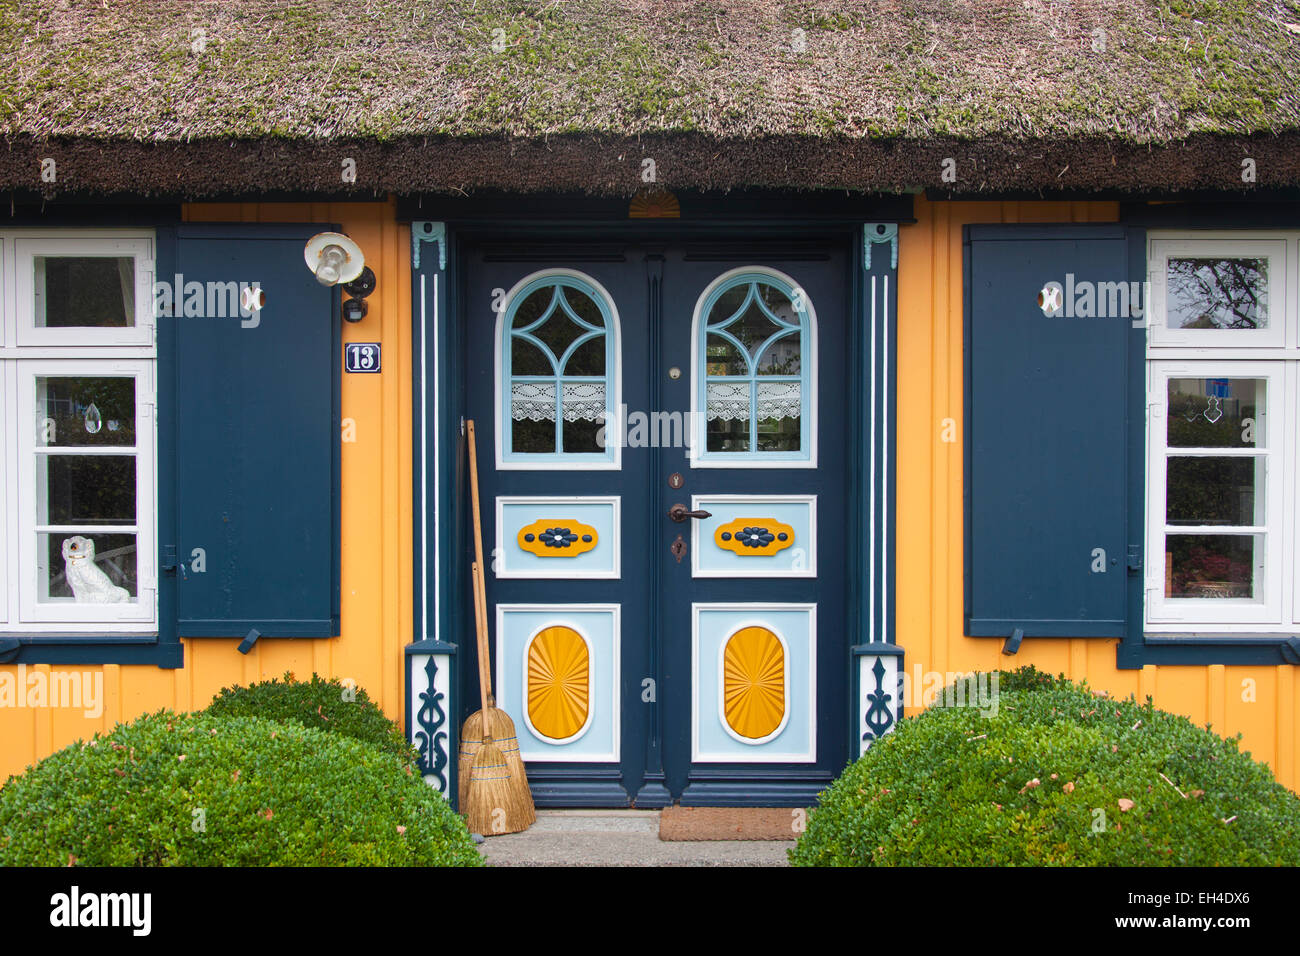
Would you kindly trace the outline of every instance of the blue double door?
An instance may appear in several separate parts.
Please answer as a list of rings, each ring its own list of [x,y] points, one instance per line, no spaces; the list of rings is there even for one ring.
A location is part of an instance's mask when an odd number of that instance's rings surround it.
[[[849,257],[840,246],[813,244],[483,241],[462,246],[460,317],[466,411],[477,427],[493,673],[498,702],[512,715],[539,806],[807,805],[850,758],[847,507],[855,485],[846,413],[853,389],[845,341]],[[465,648],[462,698],[472,710],[478,699],[473,648]]]

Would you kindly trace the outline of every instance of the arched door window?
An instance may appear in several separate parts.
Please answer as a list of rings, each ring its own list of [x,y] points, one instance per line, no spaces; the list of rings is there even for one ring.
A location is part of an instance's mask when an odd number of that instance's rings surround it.
[[[695,423],[694,464],[700,467],[795,467],[815,465],[815,316],[811,302],[791,278],[771,270],[748,267],[726,273],[715,280],[699,299],[693,323],[693,419]]]
[[[497,336],[499,381],[498,434],[498,464],[504,468],[570,468],[583,465],[593,468],[618,467],[618,442],[605,440],[604,423],[612,421],[618,400],[618,316],[609,295],[593,280],[578,273],[550,271],[526,278],[506,298]]]

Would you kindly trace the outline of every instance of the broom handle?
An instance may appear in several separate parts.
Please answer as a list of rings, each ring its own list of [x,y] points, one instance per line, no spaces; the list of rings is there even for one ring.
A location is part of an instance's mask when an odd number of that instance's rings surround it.
[[[479,581],[478,595],[479,607],[476,619],[476,626],[481,630],[480,645],[484,648],[489,647],[488,615],[486,597],[486,585],[481,565],[478,569]],[[486,674],[487,706],[491,708],[496,707],[493,691],[490,658],[485,650],[484,657],[490,663]]]
[[[476,620],[480,657],[487,659],[489,635],[488,635],[485,568],[483,560],[481,519],[477,461],[475,421],[468,418],[466,425],[470,466],[471,490],[478,597],[476,599]],[[481,672],[486,691],[485,698],[492,699],[490,666]],[[483,709],[487,709],[486,702]]]
[[[482,584],[477,563],[472,563],[472,573],[475,607],[475,620],[478,643],[478,663],[481,707],[486,727],[486,714],[490,693],[490,664],[487,657],[486,629],[482,614]]]

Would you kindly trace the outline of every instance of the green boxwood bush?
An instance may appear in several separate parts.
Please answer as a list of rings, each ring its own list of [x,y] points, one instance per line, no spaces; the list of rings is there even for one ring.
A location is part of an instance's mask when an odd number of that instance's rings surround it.
[[[878,741],[826,791],[789,858],[796,865],[1174,865],[1300,865],[1300,798],[1275,781],[1268,768],[1238,750],[1238,738],[1226,740],[1179,717],[1130,700],[1118,701],[1032,670],[1001,675],[997,712],[986,717],[976,708],[937,704]]]
[[[291,720],[312,728],[355,738],[411,762],[415,759],[414,752],[400,727],[386,716],[362,688],[346,686],[338,679],[325,679],[314,673],[309,682],[296,681],[291,673],[285,673],[283,682],[275,679],[249,685],[223,688],[205,711],[215,716],[249,716],[282,721]]]
[[[481,859],[459,815],[409,767],[392,754],[337,733],[329,734],[291,722],[162,711],[67,747],[8,780],[0,790],[0,865],[185,866],[480,865]]]

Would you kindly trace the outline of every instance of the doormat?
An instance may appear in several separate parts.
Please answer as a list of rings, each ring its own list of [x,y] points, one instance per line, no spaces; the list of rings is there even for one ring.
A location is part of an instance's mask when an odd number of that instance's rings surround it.
[[[807,817],[805,810],[792,808],[726,808],[704,807],[671,807],[661,810],[659,836],[661,841],[794,841],[805,827]]]

